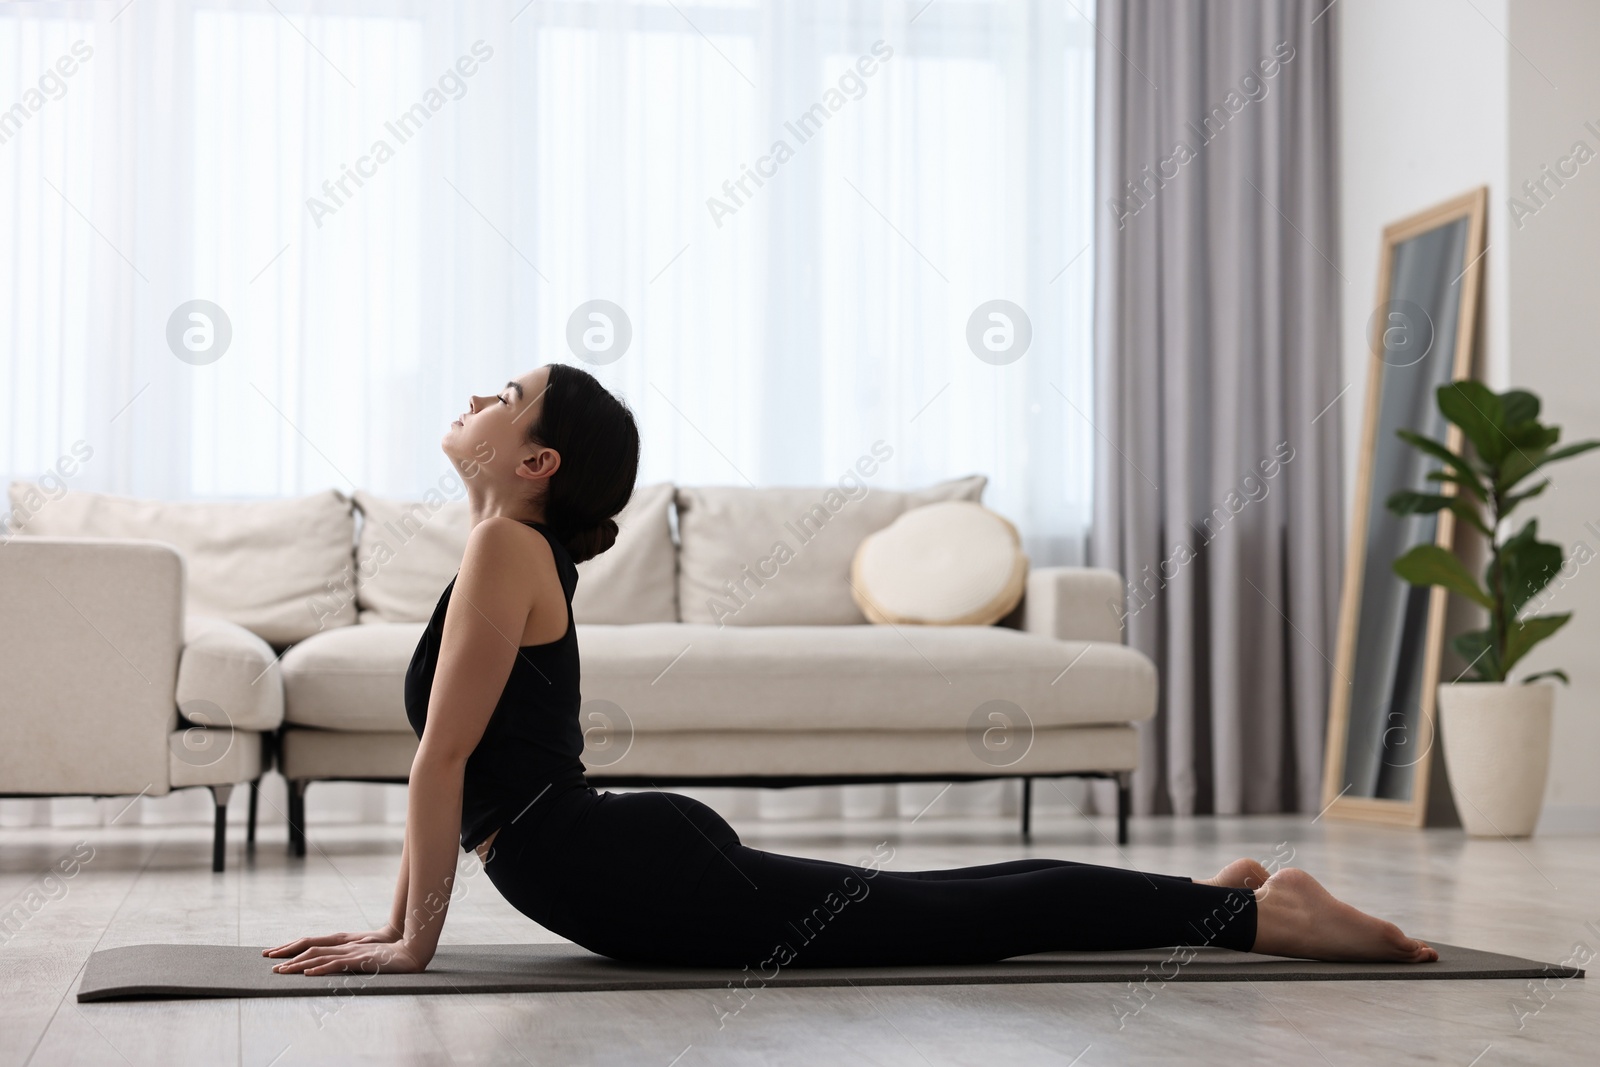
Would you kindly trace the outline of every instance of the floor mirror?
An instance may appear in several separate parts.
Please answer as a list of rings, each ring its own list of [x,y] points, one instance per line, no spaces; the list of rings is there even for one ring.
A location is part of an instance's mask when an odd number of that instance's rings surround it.
[[[1384,504],[1399,489],[1448,493],[1426,477],[1441,464],[1401,440],[1395,431],[1405,428],[1461,448],[1460,431],[1446,422],[1436,406],[1436,388],[1471,373],[1484,245],[1486,186],[1386,226],[1382,234],[1375,308],[1368,323],[1369,364],[1329,707],[1323,801],[1326,816],[1421,827],[1426,816],[1435,743],[1435,698],[1443,656],[1446,592],[1440,588],[1411,587],[1392,572],[1392,562],[1413,545],[1428,541],[1452,548],[1453,513],[1396,516]]]

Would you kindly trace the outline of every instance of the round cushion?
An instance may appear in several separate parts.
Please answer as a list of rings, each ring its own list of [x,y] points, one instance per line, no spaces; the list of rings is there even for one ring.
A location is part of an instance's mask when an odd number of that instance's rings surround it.
[[[1021,600],[1029,566],[1016,529],[1006,518],[973,501],[947,501],[911,508],[886,527],[864,538],[853,558],[851,572],[852,598],[872,623],[947,625],[989,625],[1007,616]]]

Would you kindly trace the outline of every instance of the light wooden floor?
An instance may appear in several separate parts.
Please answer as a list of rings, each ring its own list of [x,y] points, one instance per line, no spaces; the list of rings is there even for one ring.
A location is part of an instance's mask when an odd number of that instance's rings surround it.
[[[303,998],[78,1005],[72,996],[92,950],[147,941],[269,945],[299,934],[375,925],[388,908],[400,842],[394,828],[324,828],[303,863],[285,858],[280,831],[263,841],[252,865],[233,843],[227,873],[211,875],[205,828],[114,828],[89,830],[0,830],[0,903],[39,888],[42,873],[85,841],[94,856],[8,939],[0,935],[0,1064],[537,1064],[997,1064],[1312,1064],[1433,1063],[1465,1067],[1597,1061],[1600,999],[1586,980],[1516,981],[1166,983],[1130,1015],[1129,987],[1093,984],[762,990],[718,1025],[740,1002],[715,990],[527,995]],[[893,869],[942,868],[1038,854],[1203,876],[1238,855],[1294,860],[1341,896],[1423,937],[1559,963],[1600,949],[1600,837],[1550,837],[1515,843],[1468,841],[1457,831],[1396,831],[1296,818],[1134,820],[1135,844],[1121,851],[1108,843],[1106,823],[1050,818],[1024,849],[1010,819],[851,823],[736,824],[747,843],[763,848],[857,863],[882,839],[894,845]],[[455,942],[553,940],[509,907],[479,873],[452,909],[444,939]]]

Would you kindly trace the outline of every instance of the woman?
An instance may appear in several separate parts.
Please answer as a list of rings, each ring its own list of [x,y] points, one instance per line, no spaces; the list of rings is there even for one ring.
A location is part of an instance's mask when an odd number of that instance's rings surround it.
[[[302,938],[265,951],[277,972],[316,975],[344,971],[421,972],[435,955],[457,868],[455,841],[480,855],[489,878],[510,903],[543,926],[599,954],[623,961],[741,967],[983,962],[1044,950],[1089,950],[1209,944],[1270,954],[1329,960],[1433,961],[1438,953],[1393,926],[1340,902],[1300,869],[1266,870],[1252,859],[1238,859],[1207,880],[1037,858],[949,870],[899,871],[782,855],[748,847],[712,808],[669,792],[600,793],[586,783],[581,756],[579,656],[571,605],[579,563],[610,548],[637,474],[639,439],[632,413],[589,374],[568,365],[549,365],[525,374],[494,396],[475,396],[441,443],[467,483],[473,524],[460,570],[443,592],[411,662],[404,689],[408,715],[421,741],[411,771],[404,846],[390,921],[381,930]]]

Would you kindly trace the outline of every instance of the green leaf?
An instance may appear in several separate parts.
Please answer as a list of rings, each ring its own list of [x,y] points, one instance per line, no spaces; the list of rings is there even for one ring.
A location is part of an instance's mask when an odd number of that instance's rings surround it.
[[[1537,519],[1530,519],[1518,533],[1501,544],[1498,549],[1497,558],[1492,558],[1486,570],[1486,583],[1491,592],[1500,584],[1498,576],[1503,570],[1508,616],[1513,617],[1531,599],[1547,586],[1560,571],[1564,561],[1561,545],[1537,540]]]
[[[1480,382],[1464,379],[1440,386],[1436,394],[1439,409],[1448,420],[1460,428],[1484,462],[1492,467],[1497,466],[1506,453],[1507,441],[1504,433],[1505,415],[1500,398]]]
[[[1477,472],[1467,458],[1452,451],[1444,444],[1406,429],[1396,430],[1397,436],[1422,451],[1437,458],[1453,470],[1462,481],[1469,481],[1479,498],[1485,498],[1487,494]]]
[[[1559,427],[1549,426],[1536,422],[1519,425],[1505,429],[1505,438],[1509,448],[1525,451],[1529,453],[1542,453],[1559,441],[1561,431]]]
[[[1450,510],[1456,515],[1458,519],[1473,527],[1486,537],[1492,540],[1493,533],[1480,516],[1479,507],[1469,499],[1463,496],[1451,496]]]
[[[1454,484],[1480,501],[1485,499],[1484,488],[1475,476],[1469,475],[1465,478],[1453,471],[1443,470],[1432,470],[1425,474],[1426,480],[1437,482]]]
[[[1570,679],[1564,670],[1558,669],[1553,669],[1536,673],[1527,677],[1522,680],[1523,684],[1529,684],[1548,677],[1558,678],[1564,683],[1570,685]]]
[[[1420,493],[1408,489],[1394,492],[1386,501],[1387,508],[1397,514],[1430,514],[1443,510],[1450,510],[1462,521],[1478,530],[1486,536],[1492,536],[1488,528],[1479,516],[1478,507],[1469,499],[1463,496]]]
[[[1600,447],[1600,441],[1591,440],[1576,443],[1551,451],[1541,449],[1536,451],[1522,450],[1510,452],[1505,458],[1495,482],[1496,488],[1503,493],[1524,477],[1550,463],[1573,457]],[[1551,440],[1552,445],[1558,437]]]
[[[1499,466],[1492,483],[1498,492],[1505,493],[1525,477],[1537,470],[1541,457],[1540,453],[1531,455],[1526,451],[1518,450],[1508,454]]]
[[[1538,518],[1534,517],[1527,520],[1519,531],[1505,540],[1501,545],[1502,550],[1516,545],[1533,543],[1537,541],[1538,525]]]
[[[1538,643],[1553,635],[1571,618],[1571,612],[1552,615],[1531,616],[1513,623],[1507,635],[1504,669],[1508,672],[1515,663]]]
[[[1450,641],[1452,646],[1467,665],[1462,676],[1471,675],[1471,680],[1484,681],[1504,681],[1504,674],[1499,668],[1498,659],[1494,651],[1493,632],[1488,629],[1463,632]]]
[[[1509,514],[1517,505],[1526,500],[1539,496],[1552,483],[1547,479],[1532,488],[1522,492],[1505,496],[1501,503],[1502,514]]]
[[[1545,461],[1549,449],[1560,439],[1560,427],[1546,427],[1534,421],[1506,431],[1503,437],[1504,451],[1493,484],[1503,493],[1528,473],[1538,469]]]
[[[1430,514],[1449,507],[1455,498],[1443,495],[1422,493],[1410,490],[1401,490],[1392,494],[1386,501],[1386,508],[1399,515],[1414,514]]]
[[[1600,440],[1589,440],[1565,446],[1548,453],[1541,459],[1541,465],[1573,457],[1600,447]]]
[[[1398,576],[1414,585],[1437,585],[1463,596],[1493,611],[1493,601],[1456,557],[1450,552],[1435,544],[1422,544],[1414,547],[1394,562],[1393,569]]]
[[[1505,422],[1508,428],[1536,419],[1540,411],[1540,401],[1537,396],[1527,391],[1513,389],[1499,395],[1504,412]]]

